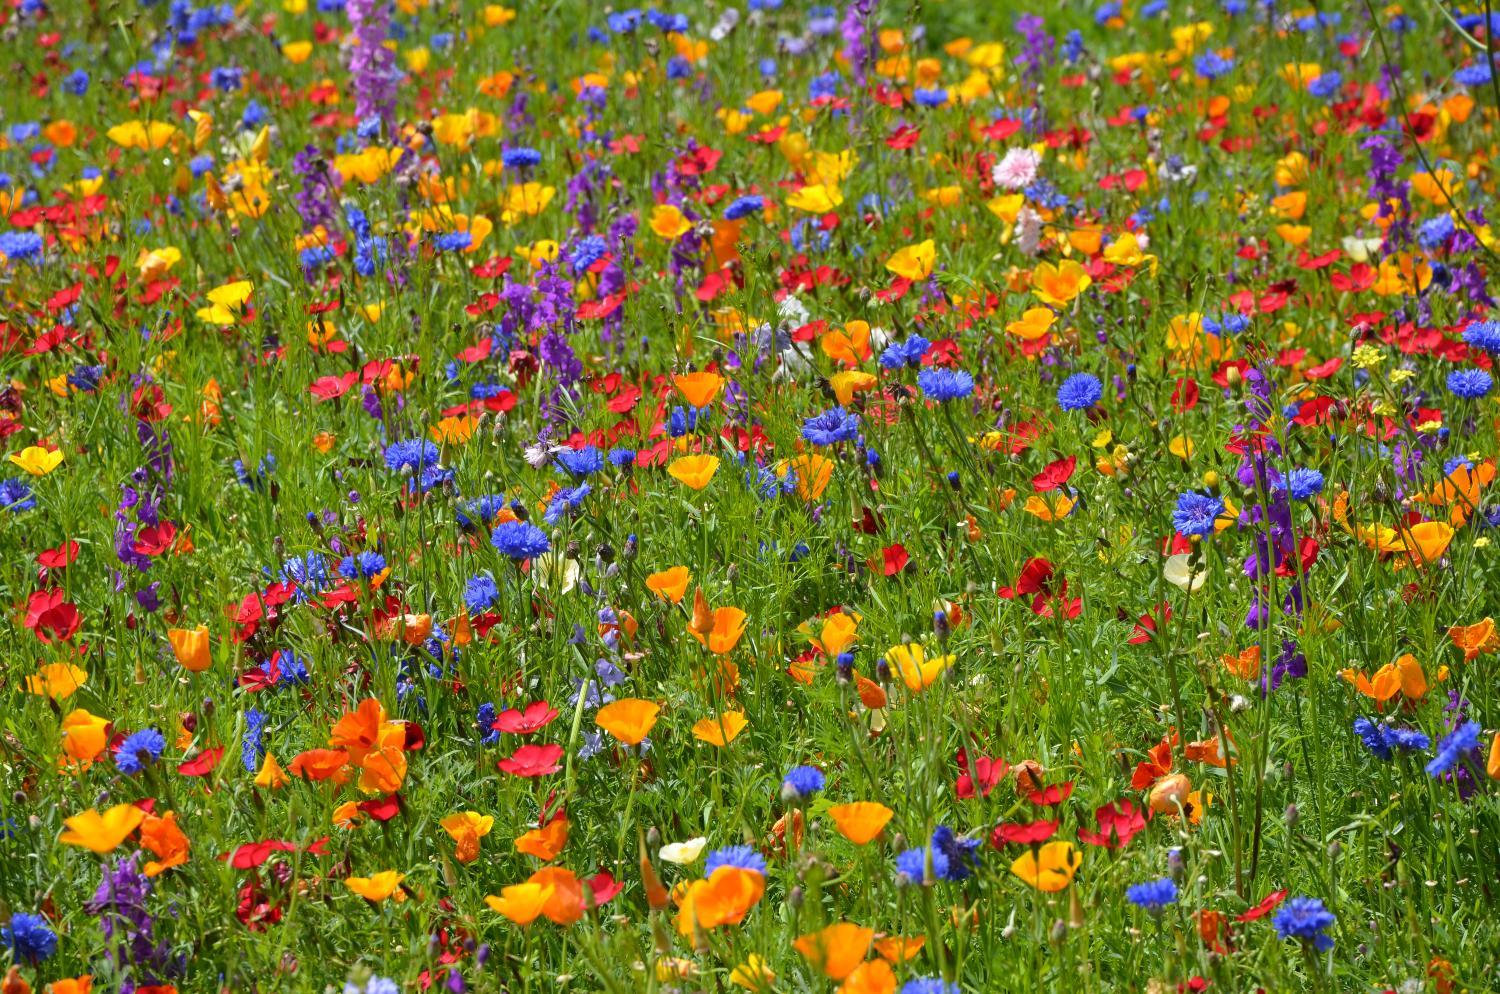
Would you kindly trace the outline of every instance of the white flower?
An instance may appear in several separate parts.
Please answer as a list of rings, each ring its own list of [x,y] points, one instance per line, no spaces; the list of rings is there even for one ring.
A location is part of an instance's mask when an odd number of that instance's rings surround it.
[[[1029,186],[1036,180],[1041,156],[1031,149],[1022,147],[1008,150],[1000,162],[993,167],[992,174],[993,181],[1001,188],[1011,190],[1023,189]]]
[[[577,561],[567,557],[564,549],[554,549],[549,552],[533,560],[531,575],[538,588],[546,592],[558,595],[567,594],[575,588],[580,574],[580,568]]]
[[[533,469],[541,469],[552,459],[552,449],[544,443],[535,443],[525,448],[524,453],[525,460]]]
[[[683,866],[690,865],[698,860],[707,844],[707,839],[703,837],[696,837],[683,842],[666,844],[659,851],[660,858],[664,861]]]
[[[1183,553],[1169,556],[1164,567],[1164,577],[1169,582],[1186,592],[1191,593],[1200,589],[1206,581],[1207,571],[1202,562],[1199,563],[1195,572],[1191,564],[1192,555]]]
[[[1040,241],[1044,226],[1043,219],[1027,205],[1021,208],[1016,219],[1014,236],[1019,250],[1028,256],[1034,256],[1040,251]]]

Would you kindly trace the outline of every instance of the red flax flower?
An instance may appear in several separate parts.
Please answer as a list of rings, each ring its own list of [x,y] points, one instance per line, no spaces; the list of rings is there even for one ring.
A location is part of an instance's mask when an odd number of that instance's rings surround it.
[[[500,713],[491,725],[492,729],[504,733],[520,735],[529,734],[539,730],[558,717],[558,712],[544,700],[528,704],[523,710],[511,708]]]
[[[556,773],[561,767],[559,761],[564,751],[562,745],[552,744],[540,745],[528,744],[520,747],[509,757],[500,761],[497,765],[500,770],[520,777],[533,778]]]
[[[1255,906],[1236,917],[1237,922],[1248,922],[1256,920],[1268,914],[1278,906],[1287,896],[1289,892],[1287,889],[1280,889],[1270,893]]]
[[[957,797],[961,799],[968,799],[975,796],[975,788],[977,782],[979,795],[987,798],[995,786],[1008,775],[1011,769],[1010,765],[1002,759],[983,756],[976,756],[971,759],[966,751],[961,748],[957,755],[957,764],[960,772],[955,785]]]
[[[1122,798],[1097,808],[1094,813],[1098,831],[1080,829],[1078,833],[1081,842],[1110,849],[1124,849],[1137,833],[1145,829],[1148,815],[1128,799]]]
[[[24,623],[43,644],[51,644],[54,640],[65,641],[75,634],[80,626],[81,618],[75,605],[65,599],[66,595],[62,589],[53,589],[34,592],[29,599]]]
[[[990,845],[998,850],[1005,844],[1038,845],[1051,839],[1056,832],[1059,822],[1055,821],[1038,820],[1027,823],[1002,823],[995,828],[990,839]]]

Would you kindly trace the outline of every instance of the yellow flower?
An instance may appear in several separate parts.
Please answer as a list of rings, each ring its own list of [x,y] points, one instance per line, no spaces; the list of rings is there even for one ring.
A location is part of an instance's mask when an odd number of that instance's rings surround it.
[[[13,453],[8,457],[9,461],[30,475],[36,477],[46,476],[65,460],[62,451],[50,451],[39,446],[30,446],[18,453]]]
[[[674,240],[692,230],[692,224],[677,206],[669,204],[661,204],[653,207],[649,222],[651,229],[658,237],[668,240]]]
[[[1081,864],[1081,856],[1071,842],[1054,841],[1041,846],[1037,852],[1028,851],[1012,863],[1010,869],[1012,873],[1035,888],[1044,892],[1060,891],[1069,885]]]
[[[284,43],[282,47],[282,53],[292,64],[301,64],[309,58],[313,47],[312,42],[303,40]]]
[[[534,216],[542,212],[555,196],[555,188],[532,181],[513,185],[508,188],[502,203],[501,221],[509,227],[525,216]]]
[[[144,122],[140,120],[133,120],[111,127],[106,133],[107,137],[121,147],[154,150],[162,148],[179,132],[173,124],[161,121]]]
[[[816,184],[803,187],[789,197],[787,203],[788,207],[810,213],[821,214],[831,212],[843,202],[843,196],[837,187]]]
[[[398,903],[405,899],[405,894],[399,889],[405,875],[391,869],[377,873],[370,877],[347,877],[344,882],[349,890],[373,903],[380,904],[394,895]]]
[[[132,804],[119,804],[102,813],[92,808],[64,820],[65,830],[58,839],[61,843],[87,848],[99,854],[106,854],[113,851],[139,826],[145,815],[144,811]]]
[[[920,243],[904,247],[893,254],[886,264],[886,269],[905,279],[916,281],[926,279],[931,273],[935,265],[936,253],[935,243],[931,238]]]
[[[956,660],[952,654],[928,659],[921,643],[911,643],[892,647],[886,652],[885,658],[909,690],[914,693],[922,691],[932,684]]]
[[[42,665],[36,674],[27,677],[27,688],[30,693],[51,698],[55,700],[64,700],[85,684],[88,677],[87,671],[71,663],[60,662]]]
[[[720,458],[710,455],[690,455],[673,461],[668,468],[669,475],[693,490],[702,490],[711,482],[720,464]]]

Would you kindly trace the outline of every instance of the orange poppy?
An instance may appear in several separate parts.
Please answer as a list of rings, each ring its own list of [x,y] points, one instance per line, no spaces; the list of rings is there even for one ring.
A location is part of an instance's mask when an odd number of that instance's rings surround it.
[[[178,825],[175,812],[168,811],[164,816],[146,815],[140,827],[140,841],[142,846],[158,856],[161,860],[147,862],[143,873],[148,877],[154,877],[168,869],[187,862],[190,846],[189,841]]]
[[[1448,629],[1448,636],[1459,650],[1463,652],[1464,659],[1467,663],[1482,654],[1493,653],[1500,649],[1500,635],[1492,618],[1487,617],[1476,623],[1465,626],[1453,626]]]
[[[68,714],[62,721],[62,749],[65,756],[58,760],[62,768],[72,768],[80,772],[88,769],[108,747],[110,722],[83,709],[76,709]]]
[[[304,751],[293,758],[288,768],[291,775],[305,778],[312,781],[319,781],[331,779],[340,784],[347,782],[349,775],[347,768],[349,755],[346,751],[329,749],[313,749]]]
[[[1261,645],[1253,645],[1237,654],[1226,654],[1221,657],[1221,661],[1227,670],[1233,675],[1242,679],[1253,680],[1259,675],[1261,652]]]
[[[658,597],[676,605],[682,601],[691,578],[691,573],[686,566],[675,566],[666,570],[651,574],[645,580],[647,588]]]
[[[668,474],[691,489],[697,491],[704,489],[712,480],[720,464],[720,459],[714,455],[699,454],[686,456],[675,460],[668,466]]]
[[[882,958],[859,964],[850,972],[839,990],[839,994],[894,994],[897,987],[897,980],[891,965]]]
[[[695,927],[706,930],[729,924],[739,924],[764,895],[765,881],[761,874],[752,870],[731,866],[720,866],[708,879],[695,881],[686,888],[681,899],[677,924],[678,934],[684,936],[692,935]]]
[[[595,723],[617,740],[627,745],[636,746],[648,735],[655,724],[661,709],[659,705],[645,699],[627,698],[608,703],[596,712]]]
[[[200,625],[192,629],[169,629],[167,634],[177,660],[184,668],[191,672],[203,672],[209,668],[212,661],[209,640],[209,631],[206,626]]]
[[[834,980],[844,980],[863,962],[870,949],[874,934],[874,930],[847,922],[836,922],[816,932],[801,936],[794,943],[794,948],[813,966]]]
[[[878,802],[862,801],[833,806],[828,812],[840,834],[856,845],[862,846],[874,840],[883,830],[893,816],[893,810]]]
[[[674,385],[688,403],[697,408],[705,407],[712,404],[725,381],[719,374],[707,371],[698,371],[674,376]]]
[[[254,780],[255,785],[264,789],[278,789],[287,785],[291,780],[274,756],[268,751]]]
[[[490,908],[523,928],[533,923],[553,897],[554,886],[528,882],[505,887],[500,896],[485,896],[485,902]]]
[[[570,824],[567,818],[557,817],[541,828],[531,829],[516,839],[514,844],[517,851],[531,855],[545,862],[555,859],[562,851],[568,839]]]
[[[715,718],[704,718],[693,724],[692,733],[696,739],[717,747],[728,746],[749,724],[743,713],[736,711],[727,711]]]
[[[493,826],[494,818],[474,811],[464,811],[447,816],[441,820],[440,825],[456,843],[455,858],[461,863],[470,863],[478,858],[480,850],[480,840],[489,834]]]
[[[746,613],[735,607],[720,607],[712,611],[706,633],[689,626],[689,633],[712,652],[719,655],[727,654],[732,651],[745,630]]]
[[[581,918],[585,909],[583,890],[581,883],[572,871],[557,867],[544,867],[531,875],[527,882],[541,885],[551,891],[551,895],[543,906],[542,912],[550,921],[560,925],[569,925]]]

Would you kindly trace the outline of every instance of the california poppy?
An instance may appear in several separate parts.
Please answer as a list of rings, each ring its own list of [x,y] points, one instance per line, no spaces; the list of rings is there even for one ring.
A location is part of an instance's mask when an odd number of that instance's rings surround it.
[[[65,830],[58,839],[61,843],[87,848],[99,854],[108,854],[118,847],[143,821],[146,813],[140,808],[130,804],[119,804],[102,813],[92,808],[64,820]]]
[[[647,588],[658,597],[673,604],[679,604],[685,595],[687,586],[691,579],[691,573],[686,566],[674,566],[666,570],[651,574],[645,580]]]
[[[854,844],[862,846],[874,840],[884,829],[894,815],[891,809],[877,802],[862,801],[833,806],[827,811],[841,835]]]
[[[681,457],[670,464],[668,468],[668,474],[694,491],[702,490],[710,483],[717,471],[720,461],[717,456],[699,454]]]
[[[696,739],[717,747],[728,746],[749,724],[743,713],[736,711],[727,711],[718,716],[701,719],[693,725],[692,732]]]
[[[169,628],[167,635],[177,661],[189,672],[203,672],[209,668],[212,661],[209,642],[209,629],[205,626],[201,625],[191,629]]]
[[[794,947],[811,965],[835,981],[844,980],[864,961],[869,952],[874,935],[874,930],[847,922],[836,922],[816,932],[804,935],[795,940]]]
[[[595,723],[617,740],[629,746],[638,746],[654,726],[660,711],[659,705],[643,699],[627,698],[607,703],[596,712]]]
[[[400,887],[405,875],[393,870],[386,870],[367,877],[349,877],[344,880],[347,889],[377,905],[394,896],[398,902],[404,900],[405,896]]]

